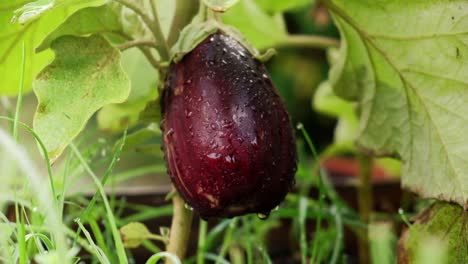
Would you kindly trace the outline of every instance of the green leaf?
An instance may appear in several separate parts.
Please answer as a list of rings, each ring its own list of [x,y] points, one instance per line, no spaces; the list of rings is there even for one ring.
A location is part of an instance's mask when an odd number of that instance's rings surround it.
[[[106,2],[103,0],[87,0],[83,1],[71,0],[38,0],[36,1],[30,2],[15,10],[12,22],[17,22],[21,24],[25,24],[30,22],[42,16],[48,12],[52,10],[65,9],[73,7],[77,5],[81,8],[88,6],[93,6],[103,4]]]
[[[225,12],[239,2],[239,0],[203,0],[203,3],[207,6],[212,10],[216,12]]]
[[[288,1],[282,0],[255,0],[257,4],[265,10],[272,13],[277,13],[299,8],[309,5],[313,5],[314,1],[312,0],[286,0]]]
[[[100,36],[94,35],[88,38],[82,38],[71,36],[64,36],[54,41],[51,46],[55,53],[56,58],[38,77],[34,84],[34,90],[38,99],[38,106],[34,119],[34,128],[44,143],[52,160],[56,159],[64,149],[81,131],[92,114],[106,104],[123,102],[128,97],[130,90],[130,83],[120,64],[120,52],[114,48],[104,39]]]
[[[424,197],[437,198],[458,203],[468,209],[468,147],[465,143],[468,139],[468,120],[464,115],[468,110],[468,59],[468,37],[466,30],[468,23],[466,12],[468,5],[467,1],[391,1],[383,5],[377,1],[370,2],[338,0],[325,2],[333,14],[334,19],[340,30],[343,41],[340,51],[340,60],[331,68],[330,76],[335,92],[345,98],[358,101],[361,107],[359,144],[378,153],[399,156],[404,161],[402,185]]]
[[[34,50],[39,43],[55,28],[63,22],[67,16],[80,9],[89,6],[95,6],[104,3],[104,0],[84,1],[78,1],[64,0],[60,1],[62,4],[46,8],[34,17],[35,19],[24,25],[17,23],[11,23],[14,14],[14,10],[21,8],[26,1],[22,0],[11,0],[7,1],[0,1],[0,25],[2,25],[0,32],[0,76],[2,76],[2,84],[0,87],[0,94],[7,95],[16,95],[19,89],[20,77],[17,70],[21,68],[22,48],[23,40],[26,48],[25,58],[26,56],[24,80],[24,87],[23,91],[28,92],[31,88],[31,83],[39,71],[52,61],[53,57],[52,52],[48,51],[36,54]],[[49,1],[42,1],[46,6]],[[18,17],[23,13],[17,13]]]
[[[153,123],[132,133],[127,136],[126,135],[123,151],[127,151],[131,149],[134,149],[143,143],[151,139],[162,136],[161,135],[161,131],[157,123]],[[115,149],[121,145],[123,139],[119,139],[114,145],[114,149]],[[158,144],[159,150],[160,153],[161,151],[161,145]]]
[[[139,222],[132,222],[120,228],[120,231],[124,245],[127,248],[135,248],[139,247],[144,240],[151,238],[152,234],[145,225]]]
[[[356,140],[358,132],[358,118],[356,112],[356,107],[354,103],[345,100],[335,95],[328,80],[319,85],[313,99],[313,106],[317,111],[330,116],[335,117],[339,120],[335,129],[334,142],[336,144],[347,143],[351,143]]]
[[[150,101],[155,100],[158,95],[157,85],[159,82],[158,72],[153,68],[140,51],[133,47],[132,49],[126,50],[122,55],[122,65],[125,72],[129,75],[131,82],[131,91],[129,97],[124,103],[118,104],[111,104],[103,107],[98,113],[97,118],[99,128],[111,132],[119,132],[138,123],[140,113],[145,109],[146,104]],[[153,122],[158,122],[160,115],[159,116],[151,121]],[[156,107],[155,111],[160,112],[159,103]]]
[[[468,263],[468,223],[466,220],[468,216],[467,212],[461,207],[457,205],[439,202],[433,205],[419,214],[414,224],[403,234],[399,243],[399,259],[406,263],[428,264],[445,263],[455,264],[462,263]]]
[[[158,14],[158,19],[164,36],[168,36],[172,22],[175,10],[175,0],[130,0],[136,6],[147,13],[151,13],[151,9],[150,1],[152,1],[156,3]],[[133,36],[136,38],[147,38],[152,37],[152,33],[148,28],[142,21],[140,17],[132,10],[119,4],[115,4],[116,10],[118,10],[124,29],[125,34]]]
[[[223,20],[226,24],[231,25],[238,29],[252,45],[259,49],[264,49],[269,48],[283,41],[287,34],[282,16],[278,15],[273,16],[266,13],[252,0],[241,0],[238,4],[222,15]]]
[[[53,40],[65,35],[83,36],[92,34],[103,33],[114,33],[119,34],[124,31],[120,21],[119,16],[115,9],[112,8],[111,5],[104,5],[104,6],[84,8],[71,15],[67,20],[51,33],[47,36],[45,40],[38,46],[37,51],[41,51],[48,48]]]

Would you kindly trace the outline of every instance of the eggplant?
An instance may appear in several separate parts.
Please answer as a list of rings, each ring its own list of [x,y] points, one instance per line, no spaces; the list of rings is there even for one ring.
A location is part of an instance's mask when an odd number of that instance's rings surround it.
[[[290,118],[282,101],[273,84],[264,64],[258,60],[239,42],[231,36],[218,31],[205,39],[179,61],[171,64],[167,72],[162,102],[164,142],[163,147],[169,174],[174,185],[187,204],[198,212],[202,218],[217,217],[232,217],[256,212],[260,217],[266,217],[284,198],[294,184],[294,177],[297,166],[297,157],[294,133]]]

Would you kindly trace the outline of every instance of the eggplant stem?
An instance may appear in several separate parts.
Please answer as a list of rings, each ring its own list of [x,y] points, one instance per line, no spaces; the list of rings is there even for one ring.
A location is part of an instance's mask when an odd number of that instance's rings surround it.
[[[169,242],[167,246],[166,251],[175,255],[179,257],[179,259],[183,260],[186,253],[190,235],[192,225],[193,213],[192,211],[185,208],[185,202],[180,195],[176,194],[172,199],[173,205],[173,214],[170,232]],[[168,258],[165,263],[168,264],[173,264]]]

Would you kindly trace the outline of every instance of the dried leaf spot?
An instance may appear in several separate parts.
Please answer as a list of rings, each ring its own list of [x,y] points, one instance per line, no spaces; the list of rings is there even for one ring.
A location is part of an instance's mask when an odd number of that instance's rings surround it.
[[[46,113],[48,109],[47,108],[47,104],[44,103],[40,103],[37,108],[37,113],[43,114],[47,114]]]

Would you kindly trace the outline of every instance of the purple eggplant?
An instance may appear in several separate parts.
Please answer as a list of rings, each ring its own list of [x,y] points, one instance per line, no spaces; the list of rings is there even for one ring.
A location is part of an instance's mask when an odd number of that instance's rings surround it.
[[[162,102],[165,159],[173,183],[188,205],[196,210],[202,218],[215,217],[230,217],[252,213],[265,216],[281,202],[294,184],[294,177],[297,166],[297,157],[294,133],[288,113],[269,76],[264,65],[236,40],[228,35],[219,32],[209,36],[178,62],[170,65],[167,75]]]

